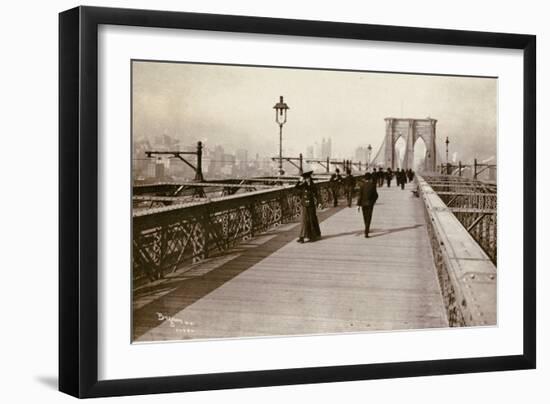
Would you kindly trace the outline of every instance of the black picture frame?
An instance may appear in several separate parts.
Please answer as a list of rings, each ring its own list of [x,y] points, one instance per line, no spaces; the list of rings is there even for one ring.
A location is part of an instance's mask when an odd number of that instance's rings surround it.
[[[97,397],[313,383],[526,369],[533,369],[536,365],[536,70],[536,37],[532,35],[463,31],[302,20],[142,10],[87,7],[78,7],[59,14],[59,293],[59,390],[77,397]],[[524,176],[523,199],[523,252],[523,351],[522,355],[323,367],[288,369],[98,381],[98,124],[98,28],[100,24],[299,36],[482,47],[518,49],[523,51],[524,70],[523,85],[523,164]]]

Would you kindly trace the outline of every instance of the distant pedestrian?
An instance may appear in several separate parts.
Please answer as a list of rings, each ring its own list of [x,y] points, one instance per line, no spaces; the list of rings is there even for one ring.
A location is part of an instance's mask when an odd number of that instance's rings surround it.
[[[301,217],[301,225],[300,234],[297,242],[302,243],[307,239],[312,242],[320,239],[321,235],[320,228],[316,212],[316,207],[318,203],[318,193],[317,188],[313,181],[311,175],[314,171],[309,171],[302,174],[302,177],[295,187],[300,190],[300,200],[302,208]]]
[[[358,194],[357,204],[358,208],[362,210],[364,224],[365,226],[364,234],[365,238],[369,237],[370,226],[372,218],[373,209],[377,199],[378,199],[378,195],[373,177],[371,173],[365,173],[365,181],[361,185]]]
[[[330,182],[330,187],[333,199],[333,206],[337,208],[338,202],[338,194],[340,186],[342,182],[342,177],[340,174],[340,170],[336,167],[335,173],[331,175],[329,182]]]
[[[382,167],[379,167],[378,172],[378,186],[381,187],[385,184],[384,183],[385,177],[386,177],[384,172],[383,171]]]
[[[391,168],[388,167],[387,170],[385,177],[386,177],[387,187],[390,187],[391,185],[391,181],[393,177],[393,173]]]
[[[355,178],[352,174],[350,169],[346,170],[346,176],[343,181],[344,185],[344,188],[348,205],[348,207],[352,207],[352,202],[353,194],[356,184]]]
[[[404,169],[402,168],[399,172],[398,170],[399,183],[400,181],[401,189],[403,190],[407,181],[407,177]]]

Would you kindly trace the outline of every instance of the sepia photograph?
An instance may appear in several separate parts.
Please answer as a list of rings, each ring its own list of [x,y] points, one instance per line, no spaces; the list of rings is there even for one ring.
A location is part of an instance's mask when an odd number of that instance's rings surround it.
[[[403,72],[362,71],[198,63],[183,61],[131,60],[132,208],[132,322],[132,343],[217,339],[300,336],[497,326],[497,108],[498,78]]]

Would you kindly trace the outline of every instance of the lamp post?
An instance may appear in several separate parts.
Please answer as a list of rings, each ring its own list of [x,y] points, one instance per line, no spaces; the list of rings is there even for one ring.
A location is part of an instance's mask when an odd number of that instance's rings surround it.
[[[370,143],[367,148],[368,152],[368,157],[367,166],[366,170],[368,171],[369,167],[370,169],[371,157],[372,147]]]
[[[287,111],[289,108],[287,104],[283,102],[283,96],[280,96],[279,102],[274,105],[275,113],[275,120],[279,127],[279,135],[280,139],[279,146],[279,174],[281,177],[284,173],[282,163],[282,129],[287,120]]]
[[[445,141],[446,147],[446,160],[447,170],[446,174],[449,175],[450,173],[449,161],[448,154],[448,146],[450,142],[449,141],[449,140],[447,136]]]

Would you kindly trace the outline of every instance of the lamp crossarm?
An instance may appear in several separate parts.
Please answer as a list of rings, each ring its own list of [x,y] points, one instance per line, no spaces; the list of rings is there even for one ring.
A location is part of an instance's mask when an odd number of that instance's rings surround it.
[[[293,161],[295,160],[300,161],[300,158],[298,157],[281,157],[282,160],[286,161],[291,164],[295,167],[299,169],[301,169],[301,167]],[[280,158],[278,157],[271,157],[272,161],[279,161]]]
[[[491,168],[495,168],[496,166],[497,165],[483,164],[478,164],[477,167],[484,167],[478,171],[477,170],[477,174],[479,174]]]
[[[320,165],[322,167],[328,170],[328,168],[326,164],[326,160],[313,160],[309,159],[305,161],[307,162],[305,163],[316,163]]]
[[[189,161],[182,157],[182,155],[197,155],[197,153],[195,152],[180,152],[160,151],[147,151],[145,152],[147,157],[154,157],[154,155],[171,155],[173,159],[174,158],[178,158],[186,164],[195,171],[197,171],[197,170],[196,166],[189,162]]]

